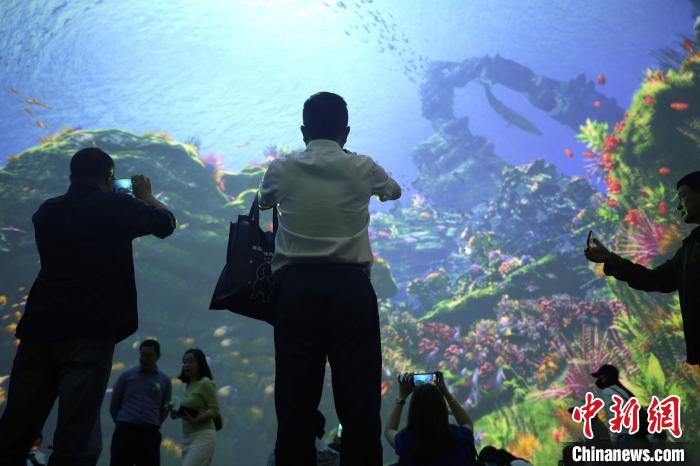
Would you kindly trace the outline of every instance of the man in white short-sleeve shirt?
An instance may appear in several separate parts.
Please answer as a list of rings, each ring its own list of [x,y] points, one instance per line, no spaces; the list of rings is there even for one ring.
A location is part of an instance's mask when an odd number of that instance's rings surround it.
[[[264,210],[277,205],[279,220],[271,269],[280,282],[276,307],[275,339],[276,361],[275,401],[278,424],[275,458],[277,466],[314,464],[314,416],[321,398],[326,360],[330,363],[333,376],[333,390],[337,413],[343,426],[343,448],[340,465],[362,464],[370,466],[382,464],[380,408],[381,354],[377,300],[368,276],[373,257],[368,234],[370,197],[376,195],[382,201],[399,199],[401,192],[399,185],[373,159],[343,149],[349,133],[347,105],[340,95],[324,92],[312,95],[304,104],[302,132],[306,146],[305,150],[271,162],[259,188],[260,206]]]

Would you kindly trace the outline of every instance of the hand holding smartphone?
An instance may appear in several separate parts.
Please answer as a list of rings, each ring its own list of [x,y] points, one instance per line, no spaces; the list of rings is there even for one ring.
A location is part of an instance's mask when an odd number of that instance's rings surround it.
[[[434,371],[430,373],[423,373],[413,374],[412,382],[415,387],[431,383],[432,384],[437,384],[437,375]]]
[[[122,179],[116,179],[114,182],[114,192],[128,194],[133,195],[133,189],[132,180],[129,178],[124,178]]]

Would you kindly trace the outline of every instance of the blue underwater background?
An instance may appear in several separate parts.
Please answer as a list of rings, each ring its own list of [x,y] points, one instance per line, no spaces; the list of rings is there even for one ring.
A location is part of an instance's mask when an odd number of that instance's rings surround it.
[[[348,103],[351,131],[347,148],[374,157],[405,189],[401,201],[371,204],[376,283],[381,303],[385,374],[382,393],[390,406],[397,389],[394,374],[401,370],[442,370],[475,419],[480,444],[507,448],[542,465],[554,465],[562,443],[575,437],[576,426],[566,424],[566,407],[579,399],[586,370],[578,361],[629,363],[628,383],[644,395],[676,393],[695,401],[700,374],[686,371],[677,300],[671,297],[646,298],[603,280],[579,251],[590,227],[626,255],[653,266],[674,251],[686,231],[673,215],[675,179],[697,167],[700,153],[696,35],[693,26],[700,4],[684,0],[435,0],[307,0],[37,1],[7,0],[0,3],[0,292],[0,407],[2,411],[15,347],[13,332],[38,267],[31,234],[31,214],[42,199],[61,193],[68,183],[66,157],[82,144],[109,145],[117,154],[117,176],[144,169],[169,198],[181,225],[173,238],[176,276],[170,263],[159,272],[137,260],[142,328],[116,351],[111,385],[123,369],[137,363],[137,342],[153,334],[164,342],[162,368],[175,377],[181,352],[194,344],[210,354],[227,426],[219,435],[215,464],[264,464],[275,439],[273,347],[270,328],[227,313],[206,313],[206,302],[223,263],[228,220],[244,210],[268,160],[303,146],[299,129],[304,99],[321,90],[340,93]],[[166,420],[162,456],[164,465],[179,464],[180,426]],[[337,423],[329,387],[321,403],[330,436]],[[652,135],[654,157],[638,161],[637,135]],[[112,421],[103,409],[104,450],[99,465],[108,465]],[[146,139],[155,145],[153,156],[120,149]],[[183,158],[162,163],[157,148],[179,146]],[[643,325],[649,319],[664,319],[669,325],[664,339]],[[682,103],[650,120],[643,113],[659,103]],[[687,433],[700,424],[700,408],[684,411]],[[146,239],[134,248],[145,256],[159,245]],[[55,411],[43,429],[48,446],[55,423]],[[385,464],[397,459],[384,440]],[[536,210],[508,211],[507,206],[522,203]],[[208,251],[187,256],[188,245]],[[167,306],[159,303],[169,294],[176,296]],[[202,242],[196,231],[211,232]],[[568,323],[549,328],[552,319]],[[648,200],[636,207],[640,192]]]

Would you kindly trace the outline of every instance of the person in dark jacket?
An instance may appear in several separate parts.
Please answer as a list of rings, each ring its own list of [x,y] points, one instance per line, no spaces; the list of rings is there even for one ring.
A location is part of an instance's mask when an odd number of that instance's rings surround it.
[[[670,293],[678,290],[684,331],[688,363],[692,365],[700,364],[700,339],[698,335],[700,328],[700,260],[700,226],[691,232],[673,258],[653,269],[649,269],[625,259],[611,252],[594,237],[584,252],[589,262],[604,263],[604,273],[626,282],[633,289]],[[678,207],[684,222],[690,224],[700,224],[700,171],[695,171],[681,178],[677,183],[679,202]]]
[[[111,369],[115,344],[133,334],[137,328],[136,293],[131,243],[134,238],[151,234],[163,239],[173,232],[176,222],[172,213],[153,196],[149,179],[141,175],[132,177],[134,196],[114,192],[115,168],[112,157],[98,148],[86,148],[77,152],[70,161],[70,186],[66,194],[44,201],[32,218],[41,268],[28,296],[25,312],[18,324],[16,336],[20,341],[12,367],[6,408],[0,421],[0,464],[7,466],[23,465],[34,440],[42,428],[56,398],[60,401],[50,465],[81,466],[95,462],[89,439],[95,428]]]

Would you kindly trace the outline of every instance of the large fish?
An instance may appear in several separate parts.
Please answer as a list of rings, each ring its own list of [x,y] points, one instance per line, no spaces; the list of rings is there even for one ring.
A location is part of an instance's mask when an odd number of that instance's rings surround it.
[[[507,106],[494,95],[491,90],[491,85],[485,81],[479,80],[484,88],[488,102],[492,109],[510,124],[512,124],[527,132],[540,136],[543,134],[535,125],[526,118]]]

